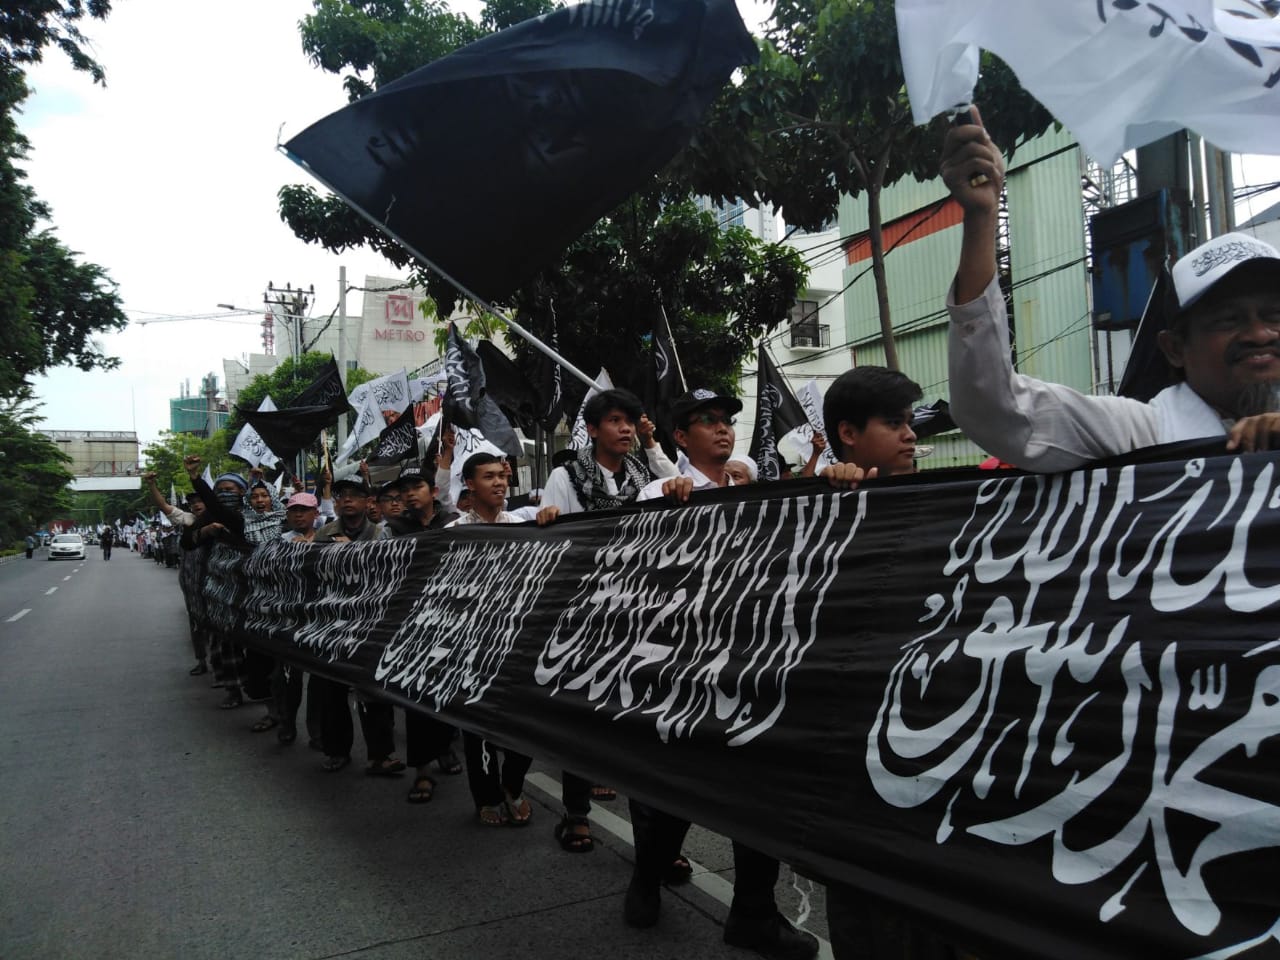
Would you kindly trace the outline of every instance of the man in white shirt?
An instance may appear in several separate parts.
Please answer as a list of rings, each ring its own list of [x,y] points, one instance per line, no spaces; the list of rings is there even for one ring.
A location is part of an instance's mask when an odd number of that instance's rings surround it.
[[[640,401],[627,390],[610,389],[593,395],[584,405],[583,417],[591,444],[574,459],[552,471],[543,490],[540,515],[553,519],[557,514],[616,508],[634,501],[642,488],[655,478],[675,477],[679,472],[654,439],[652,426],[644,415]],[[630,453],[638,436],[646,457],[643,461]]]
[[[611,509],[633,503],[642,489],[656,477],[674,477],[678,472],[653,438],[653,430],[638,398],[626,390],[610,389],[594,394],[583,405],[582,416],[592,443],[563,465],[552,470],[543,491],[537,522],[542,526],[555,520],[561,514]],[[556,828],[556,838],[565,852],[586,853],[595,849],[588,818],[592,795],[592,782],[567,770],[562,773],[562,800],[565,812]],[[645,453],[644,461],[629,452],[638,436]]]
[[[734,485],[726,467],[735,447],[735,415],[743,409],[740,400],[705,389],[695,389],[683,395],[672,406],[673,439],[684,453],[680,477],[656,479],[642,489],[637,499],[643,501],[665,497],[676,503],[686,503],[692,493]],[[806,960],[818,952],[815,938],[794,928],[779,912],[772,894],[779,875],[779,861],[734,840],[735,891],[723,934],[726,943],[754,950],[773,960]],[[633,799],[629,799],[636,860],[632,878],[624,902],[624,919],[630,926],[647,927],[657,922],[660,906],[660,889],[679,853],[690,823]]]
[[[995,241],[1004,165],[974,108],[974,123],[953,127],[945,138],[941,174],[963,211],[963,238],[958,270],[947,303],[951,315],[950,358],[951,414],[967,435],[986,450],[1019,467],[1042,472],[1060,471],[1151,445],[1212,436],[1226,436],[1228,450],[1267,449],[1280,441],[1280,417],[1276,405],[1276,389],[1280,382],[1280,251],[1250,236],[1230,233],[1213,239],[1188,253],[1172,267],[1174,293],[1166,309],[1170,327],[1160,334],[1161,352],[1182,381],[1161,392],[1149,403],[1119,397],[1083,395],[1062,385],[1046,383],[1014,373],[1010,362],[1006,312],[996,276]]]
[[[654,479],[639,492],[637,502],[667,497],[678,503],[686,502],[691,492],[713,489],[734,484],[725,468],[734,450],[736,416],[742,409],[742,402],[735,398],[719,395],[708,389],[700,388],[688,392],[674,402],[671,410],[674,441],[685,454],[678,476]]]

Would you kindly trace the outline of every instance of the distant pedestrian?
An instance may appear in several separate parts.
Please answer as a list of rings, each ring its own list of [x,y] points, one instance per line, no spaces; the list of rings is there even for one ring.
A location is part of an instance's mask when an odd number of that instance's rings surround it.
[[[37,543],[35,537],[31,535],[27,535],[25,539],[25,543],[26,559],[32,559]]]
[[[102,531],[100,539],[103,555],[103,559],[107,561],[111,560],[111,553],[115,540],[114,530],[109,526]]]

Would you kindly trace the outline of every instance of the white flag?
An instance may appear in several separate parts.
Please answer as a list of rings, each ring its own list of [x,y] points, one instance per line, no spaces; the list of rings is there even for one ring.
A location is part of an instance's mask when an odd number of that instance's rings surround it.
[[[595,382],[595,386],[588,390],[573,425],[569,446],[572,450],[580,450],[586,448],[590,442],[582,412],[588,400],[597,393],[604,390],[613,389],[613,384],[607,370],[602,368]]]
[[[457,503],[465,482],[462,477],[462,467],[470,456],[479,452],[486,452],[505,459],[508,455],[500,448],[485,439],[479,430],[454,426],[455,442],[449,480],[453,504]]]
[[[246,423],[239,433],[229,451],[230,454],[246,461],[252,468],[264,464],[271,466],[281,459],[273,453],[252,426]],[[269,395],[261,401],[257,412],[271,412],[278,409]]]
[[[1012,67],[1022,85],[1071,130],[1087,153],[1107,165],[1123,153],[1187,126],[1226,151],[1277,154],[1280,146],[1280,19],[1254,0],[1161,0],[1160,4],[1122,0],[896,0],[900,54],[916,124],[971,101],[978,74],[978,47],[994,52]]]
[[[209,488],[212,488],[214,484],[214,479],[210,468],[207,464],[202,474],[202,479]]]
[[[411,391],[406,372],[403,368],[395,373],[382,376],[359,386],[352,391],[348,399],[351,407],[358,411],[371,398],[377,411],[394,411],[397,415],[404,410],[410,401]]]
[[[274,482],[274,489],[278,498],[283,488],[284,472],[282,469]]]
[[[823,412],[823,398],[815,379],[810,378],[796,393],[797,399],[803,409],[813,431],[823,435],[827,443],[815,467],[815,471],[819,473],[825,467],[839,462],[833,451],[833,446],[839,439],[833,440],[824,427]],[[805,463],[812,455],[812,434],[804,440],[808,449],[804,456]]]

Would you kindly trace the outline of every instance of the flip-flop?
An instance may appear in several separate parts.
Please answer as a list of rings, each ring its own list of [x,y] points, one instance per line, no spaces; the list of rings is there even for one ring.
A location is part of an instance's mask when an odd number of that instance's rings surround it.
[[[336,772],[341,770],[350,764],[351,760],[350,756],[343,756],[339,757],[333,756],[326,756],[321,765],[321,769],[326,772]]]
[[[504,793],[503,805],[507,821],[510,826],[520,828],[530,826],[533,810],[531,805],[523,794],[513,797]]]
[[[483,805],[476,808],[476,815],[477,821],[480,825],[488,827],[500,827],[506,825],[507,821],[502,805]]]
[[[268,715],[262,717],[249,727],[251,732],[266,732],[278,726],[279,722],[277,718]]]
[[[617,799],[617,791],[612,787],[600,785],[593,785],[591,788],[591,799],[596,802],[611,802]]]

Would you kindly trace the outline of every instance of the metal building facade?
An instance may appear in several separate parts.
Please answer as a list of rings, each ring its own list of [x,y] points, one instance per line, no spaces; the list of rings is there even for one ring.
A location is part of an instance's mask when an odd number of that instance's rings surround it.
[[[1080,178],[1081,154],[1067,132],[1050,132],[1017,149],[1006,175],[1016,363],[1018,371],[1092,392],[1091,338]],[[925,402],[950,398],[947,370],[947,316],[944,302],[958,262],[961,239],[960,212],[939,178],[923,183],[908,179],[882,192],[881,205],[886,241],[885,265],[893,327],[901,368],[923,387]],[[841,202],[840,232],[851,239],[845,271],[844,326],[854,365],[884,364],[877,301],[869,256],[858,246],[868,227],[864,196]],[[936,452],[921,465],[928,468],[973,464],[985,455],[958,433],[930,439]]]

